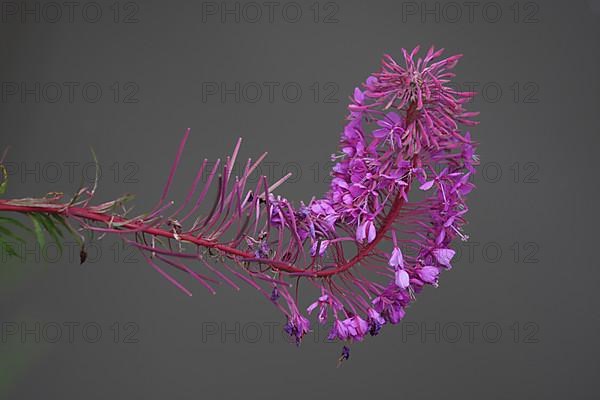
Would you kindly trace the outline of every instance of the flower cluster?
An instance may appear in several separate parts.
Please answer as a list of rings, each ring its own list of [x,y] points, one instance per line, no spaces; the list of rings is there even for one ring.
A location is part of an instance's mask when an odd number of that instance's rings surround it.
[[[232,173],[241,141],[222,165],[219,159],[210,170],[205,159],[185,199],[176,210],[164,215],[173,204],[167,197],[190,131],[186,130],[161,197],[152,211],[132,218],[123,204],[126,198],[91,206],[96,188],[82,188],[67,202],[55,193],[42,198],[0,199],[0,211],[25,213],[31,217],[39,234],[43,226],[53,238],[61,237],[58,225],[69,228],[81,240],[79,230],[118,235],[143,254],[149,265],[186,294],[192,294],[161,267],[167,266],[187,274],[215,294],[213,284],[224,282],[237,290],[237,279],[258,290],[288,318],[284,329],[298,344],[311,329],[308,314],[315,314],[319,323],[330,326],[329,339],[347,342],[362,341],[367,335],[376,336],[384,326],[400,323],[409,305],[426,285],[437,286],[440,272],[451,268],[454,253],[450,245],[455,238],[469,239],[463,231],[467,210],[466,197],[473,188],[470,181],[478,161],[470,134],[461,132],[460,126],[476,124],[470,119],[478,113],[464,111],[464,105],[474,93],[457,91],[448,86],[459,56],[441,58],[442,52],[431,47],[422,58],[417,56],[419,48],[403,52],[403,63],[398,63],[389,55],[384,57],[381,70],[371,75],[354,91],[337,153],[333,154],[332,181],[326,195],[295,206],[290,201],[272,193],[287,177],[270,185],[263,175],[254,188],[248,188],[250,176],[266,155],[243,166],[241,175],[233,177]],[[300,292],[300,280],[307,280],[320,294],[314,302],[303,302]],[[216,198],[207,214],[198,212],[213,184],[218,185]],[[206,270],[198,272],[187,266],[188,262],[196,262]],[[345,344],[339,361],[349,359],[350,350]],[[0,180],[0,195],[5,189],[6,179]],[[80,229],[70,228],[69,221],[77,223]],[[85,262],[85,245],[82,241],[82,258]],[[206,177],[203,187],[198,189],[202,177]]]
[[[339,286],[331,278],[320,281],[321,296],[307,308],[308,314],[318,308],[318,323],[333,325],[328,338],[346,341],[361,341],[367,334],[376,335],[385,324],[396,324],[403,318],[406,308],[425,285],[437,286],[440,271],[450,268],[454,252],[449,246],[455,237],[468,238],[462,231],[467,208],[465,197],[473,188],[470,179],[478,160],[469,133],[461,134],[459,125],[475,125],[470,119],[478,113],[464,111],[463,106],[474,93],[457,91],[446,85],[454,75],[450,72],[461,56],[440,59],[443,50],[429,49],[424,58],[415,58],[418,52],[417,48],[410,52],[403,50],[404,64],[399,64],[390,56],[385,56],[381,70],[368,78],[361,88],[355,89],[349,109],[348,121],[341,135],[339,152],[332,155],[333,164],[331,188],[323,199],[313,200],[297,220],[303,225],[301,237],[311,240],[311,256],[326,260],[328,256],[333,262],[318,264],[324,277],[336,276],[345,283]],[[348,273],[349,268],[358,265],[377,272],[378,277],[387,277],[387,281]],[[350,261],[344,255],[344,247],[334,245],[343,241],[350,241],[356,244],[356,254]],[[391,238],[393,248],[388,252],[378,246],[383,238]],[[410,189],[421,192],[419,201],[409,201]]]

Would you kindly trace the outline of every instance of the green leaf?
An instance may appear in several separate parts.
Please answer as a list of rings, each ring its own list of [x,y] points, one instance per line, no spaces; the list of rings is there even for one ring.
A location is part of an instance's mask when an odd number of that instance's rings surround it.
[[[4,221],[5,222],[12,224],[21,228],[25,230],[30,233],[33,233],[33,231],[28,227],[24,224],[17,220],[13,218],[7,217],[0,217],[0,222]]]
[[[42,213],[28,213],[32,221],[34,233],[40,246],[42,252],[44,251],[44,247],[46,243],[44,231],[48,233],[48,234],[58,246],[59,252],[62,255],[63,250],[62,243],[63,234],[54,221],[49,215]]]
[[[25,240],[14,233],[7,228],[1,225],[0,226],[0,233],[4,235],[5,236],[10,237],[24,244],[25,242]]]
[[[35,214],[28,214],[30,217],[32,222],[34,234],[35,234],[37,241],[40,247],[40,249],[42,252],[45,246],[45,238],[41,222],[38,220],[38,216]]]
[[[59,248],[59,252],[61,255],[63,250],[61,241],[62,243],[63,234],[58,228],[52,219],[48,215],[44,214],[38,214],[42,224],[46,230],[55,242]]]
[[[66,218],[61,215],[57,214],[51,214],[50,216],[54,219],[68,231],[75,239],[80,246],[82,246],[84,242],[81,235],[72,227],[66,219]]]
[[[15,249],[12,245],[12,244],[8,242],[1,236],[0,237],[0,248],[3,252],[5,251],[8,256],[11,257],[16,257],[22,260],[22,256]]]
[[[16,233],[10,230],[7,225],[11,225],[19,228],[29,233],[33,234],[34,232],[28,227],[24,224],[18,220],[13,218],[0,216],[0,231],[4,236],[3,238],[0,234],[0,248],[10,257],[16,257],[22,260],[21,249],[19,246],[17,251],[12,243],[8,242],[5,238],[11,238],[23,244],[27,243],[23,238]]]
[[[0,164],[0,195],[2,195],[6,193],[8,182],[8,173],[4,165]]]

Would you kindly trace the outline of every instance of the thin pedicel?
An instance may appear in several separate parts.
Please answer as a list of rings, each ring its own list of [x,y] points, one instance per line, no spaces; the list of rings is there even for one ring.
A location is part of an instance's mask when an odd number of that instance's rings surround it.
[[[0,217],[0,243],[9,254],[19,255],[8,239],[24,240],[7,227],[30,230],[42,245],[47,234],[58,242],[65,229],[80,240],[84,263],[86,233],[117,234],[129,245],[140,251],[149,265],[187,295],[192,293],[166,271],[167,267],[186,273],[212,293],[221,281],[239,291],[238,281],[258,290],[287,317],[285,331],[299,343],[311,327],[307,316],[317,310],[318,323],[332,325],[328,338],[345,342],[340,361],[350,357],[349,342],[363,340],[366,335],[376,336],[384,325],[396,324],[403,318],[406,308],[425,285],[437,286],[440,271],[450,269],[454,251],[449,247],[454,238],[468,239],[463,232],[467,210],[466,195],[474,188],[469,180],[478,161],[470,134],[461,132],[460,125],[476,125],[471,119],[478,113],[465,111],[463,106],[475,93],[456,91],[448,86],[460,55],[440,59],[443,50],[429,49],[423,58],[417,57],[418,47],[409,52],[402,50],[403,64],[398,64],[389,54],[384,57],[380,71],[373,74],[354,92],[337,153],[333,154],[332,182],[325,196],[295,205],[273,192],[289,175],[270,185],[263,175],[254,187],[249,187],[249,178],[266,155],[246,162],[240,176],[231,176],[242,143],[239,139],[231,155],[221,164],[219,159],[208,173],[207,160],[203,161],[183,202],[173,212],[169,192],[190,133],[189,128],[184,134],[160,199],[152,210],[143,215],[128,218],[127,197],[93,206],[96,187],[83,187],[67,202],[61,193],[52,193],[42,198],[0,199],[0,212],[15,212],[30,216],[33,230],[14,218]],[[302,297],[301,280],[309,281],[321,293],[314,303]],[[206,215],[199,212],[210,190],[216,191],[215,199]],[[7,181],[4,168],[1,189],[5,192]],[[207,171],[208,178],[200,189],[200,179]]]

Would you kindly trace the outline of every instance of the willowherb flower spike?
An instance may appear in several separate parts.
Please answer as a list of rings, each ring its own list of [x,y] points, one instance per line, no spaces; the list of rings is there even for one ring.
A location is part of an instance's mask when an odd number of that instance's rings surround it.
[[[465,197],[474,187],[469,181],[478,162],[470,134],[461,132],[460,125],[475,125],[471,118],[478,113],[464,111],[464,104],[475,94],[456,90],[448,86],[459,56],[441,58],[442,50],[429,49],[423,58],[417,58],[418,47],[410,52],[403,50],[403,63],[397,63],[389,54],[384,57],[380,71],[373,74],[352,95],[346,126],[341,135],[338,153],[333,154],[332,182],[324,197],[295,204],[273,193],[289,176],[271,184],[263,177],[252,187],[249,178],[266,155],[242,164],[241,176],[233,176],[241,141],[237,142],[233,154],[222,163],[219,159],[210,169],[207,159],[203,161],[185,199],[175,210],[169,192],[190,132],[188,128],[181,142],[163,192],[155,207],[146,214],[128,218],[124,198],[98,205],[91,204],[96,188],[82,188],[66,203],[60,195],[0,201],[0,210],[29,214],[38,229],[44,218],[59,221],[77,235],[87,231],[120,235],[126,243],[139,250],[148,264],[184,293],[192,295],[170,272],[173,268],[187,274],[213,294],[218,283],[226,283],[236,290],[244,283],[258,290],[288,318],[284,329],[299,342],[311,329],[308,317],[315,314],[318,323],[331,325],[330,340],[361,341],[368,335],[377,335],[384,325],[396,324],[403,318],[406,308],[425,285],[437,286],[440,271],[450,269],[454,251],[449,247],[455,236],[467,240],[463,230],[467,208]],[[305,299],[300,291],[300,280],[310,281],[321,294],[315,299]],[[207,214],[198,213],[213,190],[216,194]],[[350,350],[344,345],[340,360],[348,359]],[[85,258],[85,244],[82,244],[82,262]],[[71,228],[70,221],[79,224],[77,229]]]

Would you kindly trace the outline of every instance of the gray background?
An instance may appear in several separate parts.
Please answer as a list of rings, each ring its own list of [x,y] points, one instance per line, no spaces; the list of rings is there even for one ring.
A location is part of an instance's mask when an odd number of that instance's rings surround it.
[[[388,52],[400,59],[400,48],[434,44],[465,56],[457,69],[457,82],[464,88],[475,83],[480,94],[469,108],[482,113],[472,135],[480,142],[481,167],[475,180],[479,188],[470,196],[470,244],[461,244],[453,272],[443,275],[439,289],[428,288],[410,309],[404,323],[352,347],[351,360],[336,370],[340,345],[324,343],[326,332],[318,332],[298,349],[280,335],[282,316],[252,289],[244,287],[238,294],[224,285],[214,297],[189,280],[184,280],[195,296],[186,298],[139,259],[104,238],[90,262],[80,268],[74,246],[58,260],[38,261],[32,249],[26,263],[2,261],[0,276],[0,319],[5,329],[16,324],[20,331],[0,341],[0,399],[213,398],[367,398],[399,396],[412,399],[447,398],[597,398],[599,312],[597,286],[600,276],[597,262],[596,161],[598,139],[600,6],[597,1],[533,2],[515,2],[475,2],[472,16],[464,3],[377,1],[320,2],[316,23],[313,2],[297,2],[303,16],[294,23],[294,7],[278,2],[271,22],[265,5],[261,21],[252,22],[256,9],[240,7],[240,17],[203,14],[203,2],[120,2],[117,23],[111,1],[78,4],[71,19],[64,5],[62,19],[53,22],[55,10],[40,8],[40,16],[3,14],[0,29],[0,80],[3,84],[0,111],[0,146],[11,145],[9,196],[42,195],[51,190],[73,192],[94,147],[103,168],[99,201],[127,192],[137,193],[136,211],[148,209],[159,196],[179,139],[187,126],[193,131],[174,193],[180,199],[200,160],[228,155],[237,137],[244,136],[243,157],[269,151],[272,171],[263,171],[272,178],[295,171],[294,181],[278,191],[293,200],[307,199],[326,190],[327,157],[335,149],[351,90],[378,67],[381,54]],[[231,87],[240,82],[241,99],[206,94],[206,86]],[[264,82],[279,82],[271,102],[266,91],[254,102],[253,82],[265,89]],[[297,102],[279,90],[285,85],[303,89]],[[11,88],[33,88],[38,82],[40,94],[9,94]],[[58,99],[52,88],[78,85],[71,100],[65,90]],[[68,323],[77,323],[72,340],[68,339]],[[56,325],[62,327],[62,336],[52,344]],[[103,11],[99,21],[94,23],[95,4]],[[93,103],[95,85],[103,92]],[[103,331],[96,343],[94,326]],[[86,97],[80,89],[92,86]],[[421,15],[424,6],[434,13]]]

